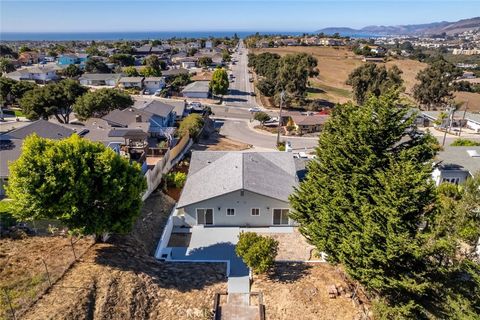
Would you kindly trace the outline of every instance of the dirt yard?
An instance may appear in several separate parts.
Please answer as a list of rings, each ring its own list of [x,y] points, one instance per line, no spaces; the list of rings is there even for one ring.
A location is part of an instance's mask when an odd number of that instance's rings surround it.
[[[263,292],[263,300],[266,307],[266,319],[285,320],[295,319],[308,320],[319,320],[323,319],[328,320],[339,319],[343,320],[356,319],[357,315],[362,312],[362,307],[356,305],[350,297],[351,291],[346,289],[347,293],[342,294],[333,299],[329,298],[328,287],[334,285],[338,288],[348,288],[347,284],[343,280],[341,274],[335,267],[327,264],[311,264],[277,263],[275,267],[275,272],[269,276],[254,276],[252,291],[259,291]]]
[[[157,191],[149,197],[133,230],[129,235],[112,237],[108,242],[93,245],[71,269],[31,307],[25,312],[17,311],[17,319],[180,319],[208,319],[213,303],[214,292],[226,290],[225,266],[221,264],[175,264],[158,262],[151,255],[154,251],[173,204],[172,200]],[[41,259],[47,251],[59,265],[65,259],[69,261],[72,254],[68,242],[63,238],[49,238],[51,243],[44,239],[32,238],[17,241],[1,240],[1,255],[3,264],[10,255],[15,256],[15,260],[9,259],[9,270],[15,270],[15,279],[5,280],[2,273],[2,286],[18,285],[16,280],[31,277],[33,284],[37,281],[35,277],[43,277]],[[20,250],[22,255],[12,254]],[[30,265],[39,266],[33,270]],[[10,319],[8,314],[2,318]],[[89,247],[86,242],[82,247]],[[3,304],[1,310],[6,310]]]
[[[356,68],[363,64],[360,57],[353,54],[354,53],[346,48],[341,48],[337,49],[328,47],[280,47],[282,48],[252,49],[256,54],[268,51],[282,55],[301,52],[311,54],[317,58],[318,62],[319,76],[310,80],[311,87],[308,92],[308,97],[318,99],[323,99],[335,103],[344,103],[352,99],[351,87],[345,84],[349,74]],[[412,89],[416,82],[415,78],[418,72],[425,68],[427,64],[415,60],[407,59],[391,59],[385,63],[388,68],[396,64],[403,71],[402,78],[404,79],[405,91],[405,95],[408,99],[413,101],[412,93]],[[469,101],[469,110],[472,111],[480,112],[480,94],[474,93],[461,92],[456,94],[456,101],[461,102]],[[259,96],[259,100],[263,101]]]

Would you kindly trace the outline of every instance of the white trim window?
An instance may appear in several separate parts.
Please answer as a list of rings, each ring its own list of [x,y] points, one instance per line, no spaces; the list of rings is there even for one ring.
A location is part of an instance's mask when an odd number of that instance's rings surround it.
[[[260,214],[260,209],[258,208],[251,208],[251,216],[259,216]]]
[[[226,215],[229,216],[235,216],[235,209],[233,208],[227,208],[226,211]]]

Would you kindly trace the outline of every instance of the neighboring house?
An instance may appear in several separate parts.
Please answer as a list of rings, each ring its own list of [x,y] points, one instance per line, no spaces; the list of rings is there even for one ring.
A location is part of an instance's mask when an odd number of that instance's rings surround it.
[[[182,91],[183,96],[187,98],[208,98],[210,95],[209,81],[197,81],[187,85]]]
[[[119,80],[122,76],[122,74],[94,73],[84,73],[79,79],[80,84],[87,86],[116,86]]]
[[[20,54],[17,60],[18,63],[22,65],[28,65],[35,64],[39,62],[39,55],[38,53],[33,51],[28,51],[30,52],[24,52]]]
[[[305,167],[302,159],[294,159],[292,153],[282,152],[230,152],[198,151],[192,153],[187,180],[177,205],[180,217],[187,226],[203,225],[208,226],[249,226],[254,227],[277,226],[291,226],[296,223],[289,218],[290,207],[288,198],[298,184],[300,171]]]
[[[439,122],[442,111],[422,111],[421,114],[427,123],[426,126],[432,126],[430,125],[438,126],[456,128],[465,127],[472,130],[477,133],[480,133],[480,114],[476,113],[467,112],[461,111],[456,112],[453,117],[453,119],[451,122],[448,118],[444,119],[440,125],[434,123]]]
[[[448,182],[457,184],[461,184],[470,177],[472,177],[480,172],[480,147],[471,147],[458,146],[460,147],[447,146],[439,153],[436,159],[436,164],[432,173],[432,176],[437,186],[443,182]]]
[[[182,60],[180,64],[181,68],[188,69],[196,67],[196,63],[197,63],[196,59],[192,58],[186,58]]]
[[[177,121],[182,119],[182,118],[188,114],[187,109],[188,104],[186,100],[159,100],[143,99],[139,99],[137,100],[136,100],[133,106],[134,108],[141,109],[147,106],[155,101],[160,102],[166,105],[169,105],[174,107],[173,111],[175,114],[175,118]]]
[[[144,56],[149,55],[152,49],[152,46],[150,45],[143,45],[143,46],[135,48],[135,55],[139,55]]]
[[[306,115],[293,115],[289,118],[291,118],[297,132],[301,134],[309,133],[320,132],[323,126],[330,116],[326,115],[319,115],[307,113]]]
[[[166,78],[176,77],[176,76],[185,74],[189,74],[189,72],[187,69],[181,68],[173,68],[166,70],[162,71],[162,76]]]
[[[80,67],[84,67],[89,57],[88,54],[65,54],[58,57],[57,64],[61,66],[75,65],[79,65]]]
[[[155,92],[156,90],[160,90],[164,88],[165,86],[165,77],[145,77],[143,82],[144,88],[150,91],[151,92]]]
[[[72,135],[75,131],[60,125],[44,120],[38,120],[22,127],[0,135],[0,196],[5,196],[5,186],[8,182],[9,172],[9,163],[18,159],[21,153],[21,147],[24,139],[28,136],[34,133],[43,138],[58,139],[66,138]]]
[[[19,70],[4,75],[8,78],[19,81],[22,80],[29,80],[42,83],[52,81],[58,78],[56,70],[50,67],[45,66],[41,67],[32,67]]]
[[[114,110],[102,118],[104,120],[112,127],[134,128],[140,128],[154,137],[164,137],[170,134],[172,130],[170,130],[174,124],[176,116],[174,110],[174,106],[157,101],[151,101],[153,102],[140,106],[143,108],[137,108],[133,107],[122,110]]]
[[[141,89],[143,88],[143,84],[144,78],[142,77],[121,77],[118,83],[119,83],[120,86],[124,88],[130,88]]]
[[[207,40],[206,42],[205,40],[205,48],[208,49],[212,49],[213,47],[213,42],[211,40]]]

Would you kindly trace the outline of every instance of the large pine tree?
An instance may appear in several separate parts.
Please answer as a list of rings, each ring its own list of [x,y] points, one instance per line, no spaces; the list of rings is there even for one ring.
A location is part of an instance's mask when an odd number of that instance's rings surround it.
[[[320,137],[315,160],[310,163],[308,175],[291,197],[293,210],[292,218],[299,222],[301,232],[320,250],[326,252],[332,262],[342,264],[350,276],[358,280],[368,288],[379,293],[396,294],[407,304],[411,295],[423,295],[428,285],[424,278],[425,260],[422,256],[423,238],[418,228],[435,205],[435,187],[429,178],[432,170],[431,160],[437,151],[437,142],[430,134],[420,134],[416,129],[414,123],[416,116],[407,109],[397,107],[398,94],[392,92],[380,97],[371,97],[361,107],[350,103],[337,106],[333,112]]]

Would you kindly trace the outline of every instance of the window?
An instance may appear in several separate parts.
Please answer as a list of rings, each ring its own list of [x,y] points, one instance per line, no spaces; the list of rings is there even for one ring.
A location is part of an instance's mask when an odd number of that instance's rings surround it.
[[[252,208],[251,211],[251,215],[254,216],[258,216],[260,215],[260,211],[259,208]]]
[[[226,215],[229,216],[234,216],[235,214],[235,209],[233,208],[227,208]]]

